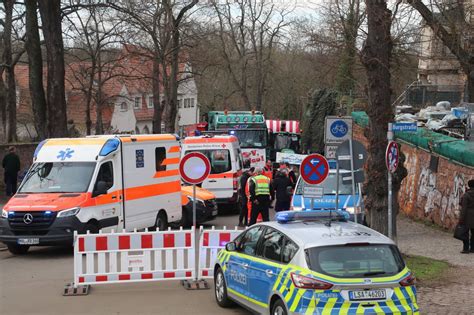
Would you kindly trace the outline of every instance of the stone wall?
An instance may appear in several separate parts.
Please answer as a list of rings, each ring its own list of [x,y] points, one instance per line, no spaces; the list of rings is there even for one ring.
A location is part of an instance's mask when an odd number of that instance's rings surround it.
[[[23,143],[19,144],[0,144],[0,159],[1,161],[7,152],[8,154],[8,148],[12,145],[16,147],[16,151],[20,158],[21,164],[21,172],[22,172],[28,169],[32,163],[33,157],[34,152],[37,146],[37,143]],[[4,170],[2,166],[0,169],[0,188],[1,190],[0,195],[4,195]]]
[[[410,217],[427,221],[435,224],[447,229],[453,229],[457,222],[459,215],[460,206],[459,205],[460,199],[466,188],[468,179],[474,178],[474,168],[462,165],[399,140],[402,152],[406,155],[405,166],[408,172],[408,176],[403,180],[399,196],[400,210]],[[354,139],[359,141],[367,146],[367,140],[364,136],[362,127],[358,125],[354,124]],[[436,158],[438,163],[436,168]],[[432,165],[430,168],[430,161]]]

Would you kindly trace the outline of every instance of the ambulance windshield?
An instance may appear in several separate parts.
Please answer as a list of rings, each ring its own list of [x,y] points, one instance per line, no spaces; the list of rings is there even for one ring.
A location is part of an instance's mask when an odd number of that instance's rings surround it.
[[[314,271],[325,274],[330,276],[348,278],[363,278],[391,276],[403,271],[404,263],[400,253],[394,245],[384,244],[369,244],[365,245],[361,244],[334,246],[314,247],[305,250],[309,266]]]
[[[35,163],[26,176],[18,193],[73,193],[86,192],[89,186],[96,164],[95,162],[50,162],[46,163]]]

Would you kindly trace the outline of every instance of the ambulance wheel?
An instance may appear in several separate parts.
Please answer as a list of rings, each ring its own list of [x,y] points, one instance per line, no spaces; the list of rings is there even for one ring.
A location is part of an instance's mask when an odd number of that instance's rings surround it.
[[[8,244],[7,247],[11,254],[16,255],[25,255],[28,251],[30,247],[31,246],[25,245],[20,245],[12,244]]]
[[[275,301],[272,308],[271,315],[287,315],[288,313],[284,304],[282,300],[280,299],[279,299]]]
[[[224,275],[221,269],[219,268],[216,272],[214,279],[215,295],[216,300],[219,306],[226,308],[234,305],[234,304],[228,297],[227,293],[227,289]]]
[[[85,232],[86,234],[88,230],[90,234],[98,234],[100,229],[99,228],[97,224],[93,222],[88,222],[85,227]]]
[[[155,225],[155,228],[160,231],[164,231],[167,229],[168,225],[166,213],[164,211],[160,211],[158,214]]]
[[[194,225],[193,224],[192,219],[189,218],[188,212],[187,212],[185,207],[183,207],[182,210],[182,216],[180,224],[183,228],[189,228]]]

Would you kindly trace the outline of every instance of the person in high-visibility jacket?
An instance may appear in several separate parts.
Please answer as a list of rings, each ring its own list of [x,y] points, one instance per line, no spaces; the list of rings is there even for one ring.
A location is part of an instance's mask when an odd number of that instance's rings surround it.
[[[246,196],[248,213],[247,216],[248,220],[250,220],[252,211],[252,202],[250,199],[250,186],[251,178],[248,179],[250,180],[247,180],[245,188],[245,192]],[[262,222],[262,217],[261,213],[260,213],[257,218],[256,222]],[[248,221],[246,224],[248,225]]]
[[[255,224],[258,216],[260,213],[262,216],[262,221],[269,221],[269,208],[271,200],[271,181],[268,177],[263,174],[263,171],[260,167],[255,170],[256,175],[249,180],[249,184],[250,200],[252,203],[252,208],[249,226]]]

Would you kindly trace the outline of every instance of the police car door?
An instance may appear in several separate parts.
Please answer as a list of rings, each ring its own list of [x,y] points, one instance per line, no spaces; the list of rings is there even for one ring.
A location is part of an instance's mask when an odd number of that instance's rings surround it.
[[[232,297],[234,299],[249,306],[248,293],[248,270],[251,260],[255,257],[257,246],[263,230],[262,226],[256,226],[246,231],[239,244],[237,251],[232,253],[227,263],[226,278],[227,282],[228,292]]]
[[[282,266],[282,254],[284,245],[285,237],[283,234],[273,228],[267,227],[263,234],[257,253],[258,258],[251,261],[248,273],[249,291],[249,299],[257,305],[261,307],[260,312],[268,311],[268,303],[273,287],[279,276]]]

